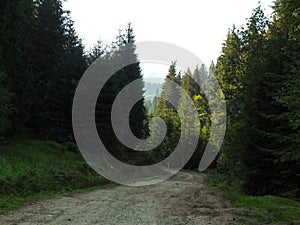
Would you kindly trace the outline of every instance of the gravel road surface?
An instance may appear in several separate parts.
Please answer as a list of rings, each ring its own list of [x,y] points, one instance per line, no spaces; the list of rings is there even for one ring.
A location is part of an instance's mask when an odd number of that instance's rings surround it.
[[[185,171],[178,174],[166,181],[155,185],[139,187],[119,186],[112,188],[54,198],[37,202],[23,207],[17,210],[0,215],[0,224],[4,225],[8,224],[12,225],[16,224],[31,225],[39,224],[62,225],[90,225],[94,224],[107,225],[139,225],[148,224],[169,225],[186,224],[203,225],[210,224],[214,225],[235,224],[233,214],[236,210],[217,193],[207,188],[204,183],[204,175],[199,173]]]

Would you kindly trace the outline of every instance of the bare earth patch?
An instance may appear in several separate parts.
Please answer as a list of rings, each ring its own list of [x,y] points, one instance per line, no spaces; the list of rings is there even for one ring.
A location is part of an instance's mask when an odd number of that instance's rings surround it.
[[[30,225],[39,224],[82,225],[100,224],[103,225],[117,225],[122,224],[127,225],[156,224],[162,225],[167,224],[173,225],[180,224],[193,224],[198,225],[211,224],[215,225],[234,224],[234,214],[237,210],[221,197],[220,194],[208,189],[204,183],[204,175],[199,173],[185,172],[180,172],[175,176],[168,180],[155,185],[140,187],[119,186],[110,189],[98,190],[87,193],[74,194],[67,197],[59,197],[47,200],[37,202],[0,216],[0,225],[26,224]]]

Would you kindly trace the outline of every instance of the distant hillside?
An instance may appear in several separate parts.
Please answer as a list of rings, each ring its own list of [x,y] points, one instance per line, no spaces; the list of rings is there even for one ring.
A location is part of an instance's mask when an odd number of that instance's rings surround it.
[[[157,83],[147,82],[143,83],[145,84],[144,91],[145,89],[145,94],[144,94],[146,98],[153,98],[156,94],[157,90],[159,93],[160,94],[162,86],[162,83]]]

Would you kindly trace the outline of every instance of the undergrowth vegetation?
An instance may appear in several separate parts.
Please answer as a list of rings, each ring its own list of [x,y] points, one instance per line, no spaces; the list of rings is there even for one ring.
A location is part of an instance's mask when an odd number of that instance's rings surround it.
[[[5,210],[14,208],[26,202],[60,193],[64,193],[97,185],[109,183],[107,180],[101,177],[88,166],[80,154],[75,148],[71,151],[70,146],[59,144],[53,141],[37,140],[27,139],[13,140],[9,145],[0,145],[0,210]]]
[[[237,179],[223,175],[215,171],[211,171],[207,173],[207,184],[212,188],[216,188],[222,191],[225,198],[232,202],[235,207],[241,208],[241,211],[235,216],[239,224],[251,225],[252,224],[288,224],[300,224],[300,202],[286,198],[273,196],[269,195],[263,196],[251,196],[245,194],[242,188],[242,183]]]

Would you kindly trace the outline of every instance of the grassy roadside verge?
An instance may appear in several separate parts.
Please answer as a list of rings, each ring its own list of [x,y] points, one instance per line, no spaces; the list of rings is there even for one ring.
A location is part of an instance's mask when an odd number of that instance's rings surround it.
[[[20,139],[12,141],[9,145],[0,145],[0,210],[5,211],[14,209],[24,204],[46,198],[73,193],[108,187],[113,184],[96,173],[89,167],[78,152],[67,150],[66,146],[57,143],[52,141],[38,140],[32,140],[33,139]]]
[[[245,209],[240,212],[236,217],[239,224],[251,225],[258,224],[276,224],[293,225],[300,224],[300,202],[285,198],[273,196],[251,196],[247,195],[242,191],[241,184],[237,181],[232,181],[232,179],[228,179],[222,175],[212,171],[208,171],[207,174],[207,179],[206,181],[209,187],[214,188],[221,190],[225,198],[231,201],[234,206],[238,208]]]

